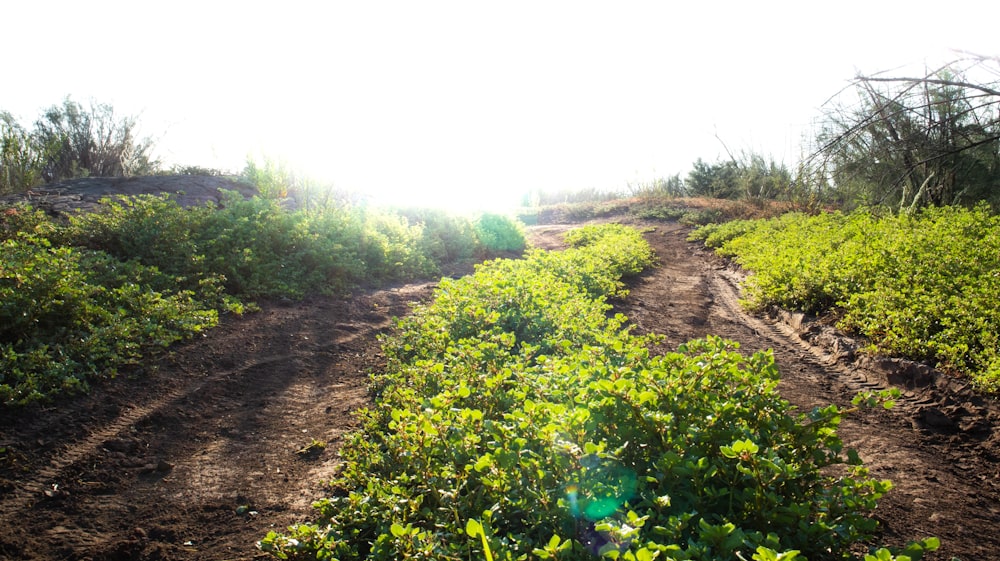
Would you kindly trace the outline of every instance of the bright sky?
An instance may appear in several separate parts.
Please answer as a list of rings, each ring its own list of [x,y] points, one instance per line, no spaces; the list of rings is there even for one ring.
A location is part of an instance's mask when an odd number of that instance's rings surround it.
[[[528,189],[623,188],[625,184],[686,172],[697,157],[713,162],[726,154],[718,136],[734,151],[754,150],[792,165],[800,158],[799,141],[821,105],[859,71],[870,73],[907,64],[931,64],[954,57],[948,48],[1000,56],[1000,2],[848,0],[834,2],[718,1],[653,2],[527,1],[438,1],[136,2],[34,0],[6,3],[0,13],[5,49],[0,105],[29,126],[45,108],[70,95],[74,101],[111,103],[119,113],[137,115],[144,135],[153,137],[164,162],[240,170],[249,154],[264,154],[345,189],[363,190],[396,202],[474,206],[516,203]]]

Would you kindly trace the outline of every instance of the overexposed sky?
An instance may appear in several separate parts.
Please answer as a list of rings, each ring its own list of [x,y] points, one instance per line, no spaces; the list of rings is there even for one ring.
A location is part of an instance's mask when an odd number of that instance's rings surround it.
[[[529,189],[622,188],[627,183],[687,172],[696,157],[713,162],[726,154],[717,136],[733,151],[754,150],[793,165],[800,156],[799,142],[823,104],[859,71],[869,73],[905,65],[933,64],[954,57],[949,48],[1000,56],[1000,3],[993,1],[702,1],[696,2],[480,1],[287,1],[61,2],[36,0],[4,4],[0,16],[6,54],[0,66],[0,106],[29,126],[43,110],[70,95],[75,101],[111,103],[120,113],[138,115],[143,134],[155,138],[163,162],[239,170],[250,154],[283,159],[299,170],[345,189],[365,190],[396,202],[462,206],[514,203]]]

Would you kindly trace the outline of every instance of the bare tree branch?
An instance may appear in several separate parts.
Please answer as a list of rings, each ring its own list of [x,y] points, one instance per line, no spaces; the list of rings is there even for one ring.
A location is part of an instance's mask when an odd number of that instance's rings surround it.
[[[910,77],[892,78],[881,78],[873,77],[859,76],[855,79],[860,82],[901,82],[919,84],[921,83],[959,87],[978,90],[992,96],[1000,97],[1000,91],[980,84],[976,84],[968,82],[933,78],[914,78]]]

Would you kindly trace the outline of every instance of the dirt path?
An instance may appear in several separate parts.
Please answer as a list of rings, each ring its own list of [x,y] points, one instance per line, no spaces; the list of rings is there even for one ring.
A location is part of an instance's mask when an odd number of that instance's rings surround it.
[[[308,518],[311,502],[322,495],[321,480],[328,479],[337,463],[335,450],[342,435],[356,426],[353,411],[368,404],[367,374],[382,363],[376,335],[390,328],[392,317],[407,314],[410,302],[428,299],[433,285],[422,284],[359,295],[351,300],[319,299],[289,306],[266,304],[261,312],[230,320],[203,339],[181,346],[152,373],[135,380],[120,379],[67,406],[2,421],[0,443],[8,449],[0,465],[0,525],[0,559],[115,559],[207,560],[264,558],[253,543],[268,532]],[[303,450],[315,440],[329,444],[325,450]]]
[[[434,285],[424,284],[362,294],[349,300],[317,299],[289,306],[265,304],[262,312],[228,320],[205,338],[180,346],[152,372],[133,379],[121,378],[68,405],[0,419],[0,559],[185,560],[264,559],[253,544],[268,531],[310,518],[310,502],[323,494],[321,481],[337,467],[336,447],[344,433],[356,427],[352,411],[367,404],[367,372],[383,363],[376,336],[391,327],[391,317],[406,314],[409,302],[428,299]],[[1000,550],[997,447],[992,416],[984,416],[983,404],[917,391],[891,412],[865,412],[845,418],[841,431],[848,445],[858,448],[876,477],[892,479],[896,485],[876,512],[890,544],[934,534],[942,539],[942,550],[932,559],[989,559]],[[784,325],[747,316],[738,307],[733,274],[709,254],[684,241],[687,230],[676,224],[657,224],[647,237],[659,255],[661,266],[635,281],[630,298],[619,308],[642,330],[665,335],[664,349],[711,333],[741,342],[744,352],[773,348],[783,377],[784,396],[801,409],[832,402],[845,404],[858,388],[878,386],[878,377],[809,346]],[[557,247],[563,226],[534,228],[531,235],[538,245]],[[313,440],[329,443],[325,450],[304,450]]]

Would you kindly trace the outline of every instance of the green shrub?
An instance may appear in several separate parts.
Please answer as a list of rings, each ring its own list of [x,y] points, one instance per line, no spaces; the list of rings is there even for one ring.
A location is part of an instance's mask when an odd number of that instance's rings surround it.
[[[501,248],[524,247],[523,235],[514,223],[503,217],[485,220],[477,233],[467,220],[429,214],[413,223],[402,214],[357,206],[330,204],[302,209],[285,209],[277,199],[257,197],[248,199],[231,192],[219,208],[208,206],[184,210],[167,196],[141,196],[106,202],[103,211],[72,217],[69,232],[71,242],[104,251],[123,259],[135,259],[182,279],[186,288],[194,289],[205,278],[223,278],[227,292],[240,298],[285,297],[299,298],[308,293],[342,292],[358,284],[375,285],[412,278],[425,278],[438,272],[442,264],[468,259],[482,235],[491,239],[488,251],[510,250]]]
[[[108,253],[123,261],[134,259],[148,266],[153,266],[168,274],[186,277],[200,271],[200,260],[197,236],[204,226],[208,216],[208,208],[188,210],[181,208],[168,194],[154,196],[150,195],[132,197],[106,198],[102,200],[103,206],[99,212],[75,214],[69,216],[70,225],[67,231],[70,243]],[[197,284],[199,278],[190,278],[189,286]]]
[[[480,216],[474,223],[475,232],[481,249],[488,253],[492,253],[512,251],[513,252],[522,251],[526,245],[524,234],[519,224],[511,218],[502,215],[486,213]]]
[[[149,353],[216,323],[219,312],[243,313],[242,299],[303,296],[312,293],[342,292],[360,284],[373,285],[432,275],[445,263],[470,257],[477,241],[470,221],[430,213],[414,224],[402,214],[332,203],[289,211],[276,200],[230,193],[220,205],[183,209],[167,195],[107,199],[99,212],[69,216],[68,225],[55,221],[42,212],[23,205],[0,210],[0,354],[0,402],[27,403],[65,391],[85,388],[88,380],[107,375]]]
[[[206,309],[191,291],[155,291],[149,287],[170,285],[171,281],[156,270],[145,267],[133,261],[122,263],[104,253],[65,247],[53,247],[45,238],[23,235],[0,243],[0,400],[5,404],[23,404],[47,398],[56,393],[78,391],[86,388],[90,380],[114,374],[121,366],[136,362],[150,349],[161,348],[216,324],[218,315],[215,309]]]
[[[475,253],[477,240],[473,225],[468,219],[450,214],[443,211],[431,209],[416,209],[410,208],[397,211],[411,223],[422,227],[420,243],[421,249],[434,263],[452,263],[466,261],[472,259]]]
[[[361,256],[369,275],[381,279],[394,280],[430,275],[435,269],[433,263],[422,251],[423,227],[419,225],[411,226],[406,218],[395,214],[374,213],[366,215],[362,237],[363,242]]]
[[[766,221],[733,224],[696,232],[723,255],[735,256],[735,260],[752,272],[744,286],[747,305],[756,309],[771,305],[813,313],[837,311],[840,328],[867,336],[872,350],[937,363],[940,367],[969,375],[985,392],[1000,389],[1000,310],[996,305],[996,294],[1000,294],[1000,219],[983,206],[972,209],[947,207],[926,209],[915,215],[882,216],[861,210],[850,214],[833,213],[810,216],[794,213]]]
[[[300,298],[307,293],[327,293],[345,290],[364,274],[356,243],[349,240],[359,238],[360,226],[348,212],[334,207],[318,212],[284,210],[276,200],[256,197],[248,200],[233,194],[220,209],[210,214],[199,236],[199,243],[207,269],[225,276],[228,292],[247,298],[280,297]]]
[[[23,233],[50,239],[60,235],[60,228],[44,211],[33,208],[25,204],[19,204],[0,209],[0,242],[16,238]]]

